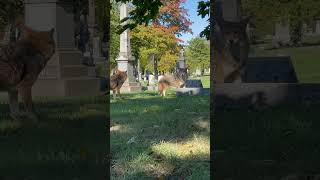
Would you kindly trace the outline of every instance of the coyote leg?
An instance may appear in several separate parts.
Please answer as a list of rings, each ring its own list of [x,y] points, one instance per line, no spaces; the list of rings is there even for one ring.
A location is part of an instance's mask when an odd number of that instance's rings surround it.
[[[34,109],[32,101],[32,96],[31,87],[29,86],[27,87],[25,87],[21,88],[21,93],[20,91],[24,105],[25,111],[26,116],[30,118],[31,119],[37,120],[38,119],[34,111]]]
[[[18,99],[18,90],[16,89],[12,89],[8,91],[9,100],[10,116],[13,120],[20,120],[20,115]]]

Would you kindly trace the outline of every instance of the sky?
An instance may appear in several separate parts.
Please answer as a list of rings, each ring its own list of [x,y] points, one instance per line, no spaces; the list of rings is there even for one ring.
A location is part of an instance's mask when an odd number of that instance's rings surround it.
[[[192,28],[193,35],[189,33],[187,34],[182,34],[182,36],[180,37],[184,42],[185,40],[184,44],[186,44],[188,40],[192,39],[194,37],[199,36],[200,32],[204,30],[204,29],[208,24],[208,20],[207,22],[208,17],[202,19],[201,16],[196,15],[199,13],[197,12],[198,2],[200,0],[187,0],[185,4],[183,4],[183,7],[188,10],[189,18],[193,23],[191,26],[191,30]]]

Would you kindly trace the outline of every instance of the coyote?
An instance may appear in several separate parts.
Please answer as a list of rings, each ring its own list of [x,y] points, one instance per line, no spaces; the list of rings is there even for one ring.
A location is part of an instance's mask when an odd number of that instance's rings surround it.
[[[113,97],[116,98],[116,91],[117,93],[120,98],[120,89],[125,81],[126,81],[127,77],[127,71],[124,71],[116,70],[115,74],[113,74],[110,78],[110,88],[113,92]]]
[[[215,32],[213,39],[214,54],[215,76],[214,78],[216,83],[232,82],[241,81],[241,74],[244,69],[248,57],[249,49],[249,41],[247,36],[246,29],[249,18],[245,18],[239,22],[229,22],[222,19],[222,17],[216,17]]]
[[[185,83],[187,79],[187,69],[180,69],[178,72],[172,75],[168,74],[165,75],[159,80],[158,85],[158,90],[161,96],[166,96],[166,90],[171,86],[178,88],[181,88],[185,86]]]
[[[39,75],[55,52],[55,42],[53,37],[54,29],[47,31],[35,31],[21,23],[18,23],[17,26],[20,31],[20,39],[15,42],[11,42],[1,47],[0,52],[0,91],[8,91],[9,99],[10,115],[12,119],[19,120],[25,116],[25,117],[37,120],[33,107],[31,89]],[[18,95],[18,90],[20,95],[21,94],[24,105],[24,112],[19,110]]]

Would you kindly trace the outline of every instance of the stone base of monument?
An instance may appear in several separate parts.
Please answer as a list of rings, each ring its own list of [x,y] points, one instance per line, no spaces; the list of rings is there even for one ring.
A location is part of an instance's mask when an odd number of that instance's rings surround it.
[[[95,68],[82,65],[81,62],[81,53],[77,49],[73,48],[59,48],[53,58],[48,63],[45,69],[42,71],[32,89],[33,96],[95,96],[99,95],[100,91],[100,80],[94,76]]]
[[[188,96],[203,95],[209,95],[210,93],[210,92],[209,88],[177,88],[176,91],[176,95],[179,96]]]
[[[201,80],[187,80],[184,88],[176,88],[176,95],[179,96],[190,95],[188,96],[201,95],[209,95],[210,93],[209,88],[203,88],[203,86]]]
[[[142,85],[141,87],[140,83],[136,82],[132,82],[128,83],[130,84],[126,83],[121,87],[120,91],[123,93],[139,92],[142,91]]]
[[[158,91],[158,86],[147,86],[147,91]]]
[[[70,78],[66,79],[54,79],[38,80],[34,85],[32,89],[32,93],[34,97],[41,96],[58,96],[62,97],[67,96],[95,96],[99,95],[100,91],[100,80],[97,78]]]
[[[228,83],[223,84],[215,85],[215,108],[218,109],[249,108],[251,107],[255,108],[272,107],[284,105],[299,105],[306,106],[316,104],[320,104],[320,84],[298,83],[244,83],[240,84]]]

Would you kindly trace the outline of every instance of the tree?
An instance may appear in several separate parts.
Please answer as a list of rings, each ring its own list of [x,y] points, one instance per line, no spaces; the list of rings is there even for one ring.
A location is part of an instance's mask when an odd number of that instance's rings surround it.
[[[181,36],[181,33],[192,33],[191,29],[190,28],[191,22],[188,18],[188,14],[186,9],[182,7],[182,4],[187,0],[161,0],[162,4],[163,4],[160,8],[158,18],[153,21],[153,25],[156,27],[163,28],[164,30],[174,34],[178,36],[178,37]]]
[[[140,65],[142,70],[149,70],[157,73],[157,71],[167,71],[165,72],[171,71],[175,64],[178,58],[179,47],[178,46],[178,41],[174,34],[168,32],[161,29],[150,26],[145,26],[141,25],[133,30],[132,35],[132,40],[131,38],[133,54],[140,59]],[[154,64],[156,64],[156,71],[154,68]],[[154,56],[154,62],[151,60]]]
[[[214,7],[214,2],[213,0],[209,0],[207,1],[199,1],[198,6],[198,16],[199,14],[202,18],[206,18],[208,16],[213,18],[213,14],[209,16],[210,12],[210,5],[212,5],[211,9],[215,8]],[[208,41],[210,37],[210,29],[213,29],[213,24],[210,19],[208,19],[209,23],[209,25],[200,33],[200,37],[205,37]]]
[[[205,69],[210,68],[210,57],[209,42],[203,38],[197,37],[192,39],[188,42],[188,45],[186,49],[186,56],[188,68],[192,71],[194,71],[198,69],[201,69],[202,74],[203,73]]]
[[[290,28],[290,33],[291,41],[293,45],[297,45],[301,42],[302,36],[302,23],[311,23],[311,21],[320,16],[320,1],[316,0],[258,0],[260,1],[252,0],[242,0],[244,13],[252,16],[251,23],[256,26],[257,31],[263,34],[270,33],[273,29],[274,23],[281,21],[285,21],[289,22]]]
[[[110,14],[111,14],[110,27],[111,34],[110,35],[110,43],[111,41],[110,48],[110,68],[112,69],[116,67],[116,59],[119,53],[120,47],[120,35],[117,33],[119,24],[120,24],[120,15],[119,8],[118,4],[114,3],[113,2],[112,7]]]

